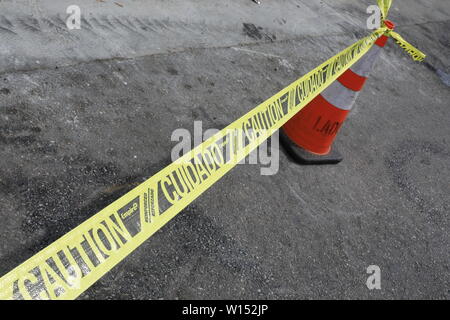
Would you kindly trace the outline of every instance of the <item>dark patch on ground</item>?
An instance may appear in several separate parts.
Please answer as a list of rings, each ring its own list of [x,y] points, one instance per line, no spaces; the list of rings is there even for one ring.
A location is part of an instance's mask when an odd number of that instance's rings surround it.
[[[258,40],[266,40],[272,41],[276,40],[276,36],[274,35],[270,35],[264,32],[262,27],[258,27],[255,25],[251,23],[243,23],[243,33],[253,39]]]
[[[256,40],[261,40],[263,36],[261,33],[262,28],[260,26],[259,28],[257,27],[253,24],[247,23],[243,23],[243,32],[248,36]]]
[[[8,95],[10,94],[10,90],[7,88],[3,88],[1,89],[0,90],[0,94]]]
[[[15,106],[8,106],[0,108],[0,145],[11,145],[18,147],[24,146],[27,147],[37,142],[39,133],[41,132],[41,128],[34,124],[30,115],[25,110],[26,105],[22,104]]]
[[[437,70],[436,68],[427,61],[424,61],[424,65],[430,70],[433,72],[436,72]]]
[[[167,70],[168,73],[172,75],[177,75],[179,74],[177,70],[173,68],[169,67]]]

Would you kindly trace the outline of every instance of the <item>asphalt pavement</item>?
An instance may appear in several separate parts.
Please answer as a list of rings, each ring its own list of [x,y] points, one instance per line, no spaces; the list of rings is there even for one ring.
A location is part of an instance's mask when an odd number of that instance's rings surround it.
[[[81,30],[68,30],[65,24],[67,6],[74,1],[0,1],[0,277],[170,163],[173,130],[184,128],[193,131],[194,121],[202,121],[203,129],[222,128],[338,52],[369,33],[366,27],[367,7],[377,1],[315,1],[308,0],[264,1],[259,5],[250,0],[230,1],[205,0],[133,1],[114,1],[77,0],[82,12]],[[239,165],[230,172],[80,297],[91,299],[449,299],[450,126],[450,1],[396,0],[390,14],[400,35],[429,55],[424,63],[416,63],[390,39],[334,146],[344,155],[344,162],[333,166],[299,166],[280,148],[278,169],[275,175],[261,175],[261,165]],[[381,290],[368,290],[366,283],[370,264],[381,268]]]

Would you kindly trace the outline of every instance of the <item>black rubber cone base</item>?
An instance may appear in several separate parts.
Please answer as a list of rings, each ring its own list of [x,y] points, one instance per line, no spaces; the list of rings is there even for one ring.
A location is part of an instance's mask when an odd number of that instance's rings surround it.
[[[338,164],[343,160],[343,156],[336,150],[332,149],[330,153],[326,155],[317,155],[309,152],[299,147],[294,143],[290,139],[284,132],[281,128],[279,133],[281,144],[285,149],[288,154],[292,157],[295,162],[304,165],[317,165]]]

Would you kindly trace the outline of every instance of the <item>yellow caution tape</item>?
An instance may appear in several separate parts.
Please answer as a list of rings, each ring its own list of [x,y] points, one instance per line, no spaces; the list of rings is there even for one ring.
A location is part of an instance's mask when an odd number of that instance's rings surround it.
[[[392,37],[400,47],[404,49],[415,61],[422,61],[425,59],[426,55],[422,52],[413,46],[405,40],[397,33],[391,30],[387,30],[385,35]],[[380,9],[383,22],[382,26],[387,19],[390,8],[392,4],[392,0],[377,0]]]
[[[143,183],[11,271],[0,279],[0,299],[74,299],[87,289],[217,181],[276,131],[364,55],[382,34],[390,36],[417,61],[421,61],[426,57],[423,53],[404,40],[400,35],[383,26],[367,37],[357,42],[296,81],[267,100]],[[384,22],[393,0],[378,0]]]
[[[397,33],[393,31],[389,30],[387,35],[393,38],[399,46],[405,50],[415,61],[422,61],[425,59],[426,55],[422,52],[413,46],[405,40]]]
[[[134,189],[111,204],[71,231],[11,271],[0,279],[0,299],[74,299],[87,289],[223,176],[277,130],[366,53],[378,38],[386,32],[386,28],[380,28],[369,36],[355,43],[279,92],[195,148],[190,152],[168,166]]]
[[[381,11],[382,18],[384,21],[387,17],[389,12],[389,10],[392,4],[392,0],[377,0],[378,4],[379,7]]]

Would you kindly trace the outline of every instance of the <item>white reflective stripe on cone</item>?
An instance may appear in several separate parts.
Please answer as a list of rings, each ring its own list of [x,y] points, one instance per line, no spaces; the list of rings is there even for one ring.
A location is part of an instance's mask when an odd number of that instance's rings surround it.
[[[350,68],[353,72],[363,77],[365,77],[369,76],[374,64],[381,52],[382,48],[376,45],[374,45],[363,57]]]
[[[338,81],[334,81],[329,87],[324,90],[321,94],[327,101],[336,107],[343,110],[351,110],[354,103],[359,93],[355,91],[349,89],[344,86]]]

